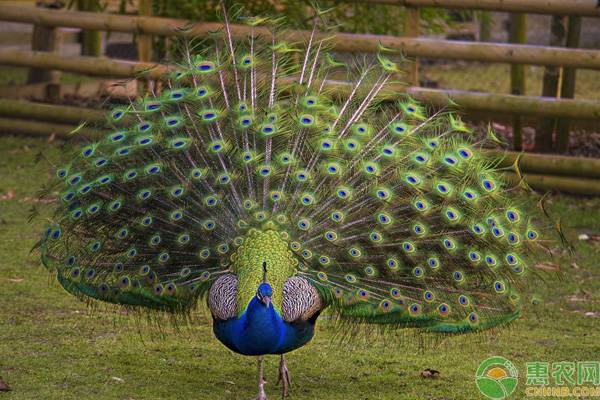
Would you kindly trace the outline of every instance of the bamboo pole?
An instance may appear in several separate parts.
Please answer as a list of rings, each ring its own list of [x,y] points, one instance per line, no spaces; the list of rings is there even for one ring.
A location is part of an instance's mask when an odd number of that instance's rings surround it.
[[[564,153],[568,151],[571,121],[567,119],[558,119],[556,125],[556,150],[560,153]],[[579,46],[581,30],[581,17],[575,16],[568,17],[566,47],[575,48]],[[576,75],[576,69],[569,67],[563,69],[563,77],[561,89],[561,98],[573,98],[575,93]]]
[[[510,43],[526,43],[527,35],[527,14],[510,14]],[[516,95],[524,95],[526,90],[525,65],[511,65],[511,94]],[[520,116],[515,116],[513,120],[513,145],[514,149],[519,151],[522,150],[522,122]]]
[[[138,34],[136,38],[136,42],[139,61],[148,62],[152,60],[152,36],[145,34]],[[138,14],[141,16],[152,16],[152,0],[139,0],[138,5]]]
[[[600,9],[596,0],[340,0],[344,2],[359,2],[369,4],[378,4],[387,5],[408,6],[426,8],[439,8],[473,10],[480,10],[523,13],[574,15],[592,17],[600,17]]]
[[[386,47],[402,51],[408,56],[509,63],[514,64],[553,65],[592,69],[600,69],[600,53],[596,50],[551,48],[541,46],[451,41],[432,39],[398,37],[381,35],[338,33],[330,40],[336,50],[352,52],[377,52],[380,44]],[[218,23],[198,23],[186,29],[179,29],[189,24],[183,20],[153,17],[138,17],[69,11],[42,11],[34,9],[0,4],[0,20],[41,24],[39,25],[72,27],[86,29],[109,30],[115,32],[141,33],[165,36],[194,37],[206,37],[209,33],[220,29],[222,25]],[[250,27],[239,25],[232,25],[231,30],[234,37],[239,39],[246,38],[250,31]],[[302,42],[308,39],[310,32],[304,31],[291,31],[286,33],[289,40]],[[257,33],[267,41],[270,34],[266,28],[256,28]]]
[[[48,100],[54,101],[61,97],[61,88],[60,84],[61,78],[61,71],[55,70],[39,69],[31,68],[28,73],[27,84],[44,83],[44,97]],[[56,52],[60,51],[62,36],[59,27],[50,27],[38,25],[34,25],[31,42],[31,50],[36,51]],[[37,7],[49,8],[46,4],[42,3],[38,3]]]
[[[422,88],[409,88],[405,91],[417,100],[429,103],[436,106],[447,106],[451,100],[461,109],[472,111],[489,112],[519,115],[550,115],[576,119],[575,114],[580,119],[600,119],[600,102],[570,99],[560,99],[526,96],[520,96],[453,90],[442,90]]]
[[[447,106],[451,101],[457,103],[462,109],[476,111],[523,115],[547,115],[577,119],[600,119],[600,102],[570,99],[560,99],[473,92],[457,90],[442,90],[391,85],[387,90],[382,91],[382,98],[396,99],[404,93],[409,94],[417,100],[443,107]],[[143,63],[88,57],[63,57],[49,53],[20,51],[16,50],[0,50],[0,64],[22,67],[33,67],[54,69],[96,76],[100,76],[124,78],[133,78],[143,75],[155,79],[163,77],[170,71],[169,67],[159,64]],[[351,83],[329,81],[328,86],[340,92],[348,92],[352,89]]]
[[[420,13],[418,8],[407,7],[404,19],[404,36],[410,38],[418,37],[420,34]],[[419,59],[415,57],[408,58],[408,71],[407,82],[414,86],[420,86],[419,75]]]
[[[600,195],[600,180],[596,179],[590,179],[574,177],[555,176],[538,174],[531,174],[527,173],[523,175],[523,177],[526,183],[535,190],[549,191],[550,190],[576,194],[598,196]],[[518,183],[517,176],[513,173],[503,173],[505,179],[514,185]]]
[[[542,153],[551,153],[554,149],[554,130],[556,127],[556,118],[552,117],[546,117],[539,120],[535,135],[535,151]],[[561,69],[555,66],[548,65],[544,70],[544,74],[542,90],[542,96],[547,97],[554,97],[559,98],[560,94],[559,90]],[[550,46],[562,46],[565,36],[565,17],[554,15],[550,24]]]
[[[60,41],[58,28],[38,25],[34,25],[31,40],[31,51],[40,51],[53,52],[59,50],[59,43]],[[60,79],[60,71],[51,71],[44,69],[30,69],[28,73],[27,83],[31,84],[43,82],[44,83],[48,82],[59,83]]]
[[[106,122],[106,113],[102,111],[78,107],[66,106],[62,106],[40,103],[36,103],[23,100],[16,100],[0,99],[0,116],[25,119],[32,119],[52,122],[63,123],[78,124],[83,121],[97,124]]]
[[[551,155],[546,154],[490,151],[490,156],[499,160],[499,167],[508,167],[514,164],[514,163],[519,156],[519,167],[523,172],[547,175],[570,176],[600,179],[600,159]]]
[[[81,55],[87,56],[100,57],[102,54],[102,32],[99,30],[82,30]],[[98,0],[77,0],[77,8],[81,11],[93,12],[98,13],[101,9]]]
[[[479,42],[487,42],[491,41],[492,16],[489,11],[481,11],[477,14],[477,18],[479,23]]]
[[[144,33],[140,33],[136,35],[136,44],[138,60],[144,62],[148,62],[152,60],[152,36]],[[152,0],[138,0],[138,15],[147,17],[152,15]],[[149,89],[153,86],[152,82],[141,78],[138,82],[138,93],[142,96],[147,93],[151,93]]]
[[[63,71],[72,72],[93,76],[102,76],[120,78],[134,78],[141,75],[151,78],[161,78],[169,71],[169,67],[164,65],[152,63],[145,63],[121,60],[113,60],[106,58],[84,57],[66,57],[49,53],[39,52],[28,52],[10,49],[8,50],[0,50],[0,65],[8,65],[20,67],[34,67],[52,69],[58,69]]]
[[[84,127],[78,131],[77,136],[68,136],[70,132],[83,120],[98,124],[104,121],[105,115],[102,111],[73,107],[33,103],[26,101],[12,101],[0,99],[0,128],[0,132],[12,134],[30,134],[48,136],[53,134],[59,137],[69,138],[78,136],[97,137],[105,132],[94,128]],[[564,191],[583,194],[600,195],[600,160],[596,159],[532,154],[522,154],[519,165],[526,177],[526,181],[534,188]],[[491,151],[490,156],[499,162],[498,167],[507,167],[513,164],[519,153]],[[508,177],[515,180],[514,174],[507,173]],[[9,116],[12,118],[2,118],[1,116]]]

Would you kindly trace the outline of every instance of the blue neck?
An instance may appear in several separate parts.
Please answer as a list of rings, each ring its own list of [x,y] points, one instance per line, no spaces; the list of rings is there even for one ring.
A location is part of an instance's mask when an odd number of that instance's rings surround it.
[[[239,317],[226,320],[214,320],[213,329],[217,338],[230,349],[240,354],[249,355],[280,354],[288,352],[304,345],[312,338],[314,331],[314,320],[304,321],[293,323],[284,322],[279,314],[272,305],[266,306],[254,297],[246,309]]]
[[[268,306],[259,301],[255,296],[249,304],[244,314],[240,317],[242,336],[239,344],[241,348],[246,348],[246,350],[251,352],[255,351],[264,354],[274,350],[279,347],[280,343],[284,338],[284,325],[283,321],[270,302]]]

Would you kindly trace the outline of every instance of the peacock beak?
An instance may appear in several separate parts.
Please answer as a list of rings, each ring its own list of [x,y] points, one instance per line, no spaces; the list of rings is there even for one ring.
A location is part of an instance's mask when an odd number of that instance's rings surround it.
[[[266,307],[270,307],[269,306],[271,302],[271,297],[269,296],[263,296],[261,300],[261,301]]]

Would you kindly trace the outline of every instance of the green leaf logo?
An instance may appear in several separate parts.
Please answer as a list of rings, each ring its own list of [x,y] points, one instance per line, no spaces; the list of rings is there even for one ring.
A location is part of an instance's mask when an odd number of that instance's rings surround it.
[[[503,357],[495,356],[487,359],[482,362],[477,370],[475,379],[478,389],[487,397],[494,400],[501,400],[506,398],[514,392],[518,383],[518,371],[512,362]]]

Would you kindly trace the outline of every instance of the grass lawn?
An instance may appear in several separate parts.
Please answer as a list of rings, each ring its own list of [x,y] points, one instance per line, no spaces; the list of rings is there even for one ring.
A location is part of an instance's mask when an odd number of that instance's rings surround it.
[[[85,304],[70,296],[50,279],[36,257],[29,253],[43,222],[26,223],[30,208],[34,205],[36,192],[51,174],[46,163],[34,164],[35,155],[42,149],[50,161],[59,162],[70,152],[57,142],[49,144],[42,139],[1,136],[0,141],[0,329],[0,375],[14,390],[0,394],[0,400],[43,399],[250,399],[256,394],[256,360],[231,353],[213,337],[207,314],[199,313],[194,324],[177,332],[170,323],[160,329],[136,322],[121,312],[101,307],[92,312]],[[578,233],[600,234],[600,199],[556,196],[550,199],[550,209],[561,215],[568,237],[575,241],[577,252],[574,267],[568,263],[564,266],[565,278],[542,293],[546,301],[505,329],[483,334],[447,337],[422,337],[406,333],[393,340],[377,337],[340,343],[325,319],[319,322],[315,339],[307,346],[289,355],[287,360],[292,373],[292,399],[483,399],[474,383],[475,370],[482,360],[493,355],[507,356],[518,368],[521,378],[514,398],[525,397],[525,363],[535,361],[600,361],[600,241],[577,241]],[[278,360],[273,356],[267,363],[267,391],[272,399],[277,398],[276,371]],[[439,379],[428,379],[419,375],[426,367],[440,371]]]

